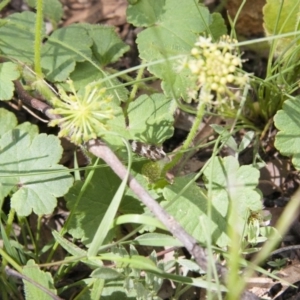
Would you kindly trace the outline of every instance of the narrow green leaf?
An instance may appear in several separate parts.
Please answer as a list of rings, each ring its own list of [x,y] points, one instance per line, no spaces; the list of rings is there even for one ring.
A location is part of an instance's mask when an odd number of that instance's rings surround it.
[[[113,261],[122,263],[125,266],[129,266],[129,267],[147,271],[152,271],[161,274],[162,272],[150,259],[142,256],[135,256],[137,255],[129,256],[124,256],[122,257],[118,255],[107,253],[100,255],[100,259],[105,260]]]
[[[88,256],[95,256],[107,235],[109,231],[121,202],[128,181],[132,160],[131,153],[128,142],[124,140],[126,146],[128,151],[128,167],[127,172],[122,182],[112,200],[105,214],[102,219],[97,231],[96,232],[92,242],[87,252]]]
[[[229,147],[236,152],[238,151],[238,147],[236,142],[230,133],[222,126],[215,124],[211,124],[213,125],[210,125],[214,130],[215,131],[221,136],[221,141],[223,142]]]
[[[140,245],[150,246],[155,247],[168,247],[173,246],[182,247],[183,245],[182,243],[173,237],[165,234],[155,233],[148,233],[140,236],[134,239],[134,243]]]
[[[113,279],[117,278],[121,276],[121,274],[115,270],[111,268],[103,267],[99,268],[98,268],[92,272],[91,277],[94,278],[107,279],[105,280]]]
[[[249,131],[243,136],[242,140],[239,145],[238,150],[239,153],[246,149],[253,139],[255,135],[255,132],[253,131]]]
[[[103,292],[105,284],[105,280],[101,279],[96,279],[93,283],[93,285],[91,293],[91,300],[97,300],[101,298],[102,295],[103,297]]]
[[[2,223],[0,223],[1,233],[1,239],[3,240],[3,244],[4,248],[7,253],[13,260],[19,264],[21,264],[20,257],[19,257],[16,249],[12,246],[11,242],[8,237],[6,233],[5,229]]]
[[[86,257],[86,251],[85,251],[69,241],[60,235],[57,231],[54,230],[53,229],[52,234],[57,242],[69,253],[73,256],[78,257]]]

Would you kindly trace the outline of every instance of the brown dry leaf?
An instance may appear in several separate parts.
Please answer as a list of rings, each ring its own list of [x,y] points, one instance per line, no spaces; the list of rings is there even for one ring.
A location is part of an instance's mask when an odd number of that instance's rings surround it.
[[[102,4],[101,1],[94,0],[90,1],[86,0],[62,0],[62,2],[64,6],[65,11],[65,15],[64,17],[65,21],[62,26],[66,26],[75,23],[82,23],[84,22],[94,24],[92,23],[97,23],[97,21],[100,17],[102,8]]]
[[[101,23],[106,23],[104,24],[118,26],[126,24],[126,12],[127,6],[128,4],[126,0],[103,0],[101,1],[103,6],[102,11],[102,17],[100,20]]]
[[[99,23],[116,26],[118,26],[126,24],[126,18],[127,0],[91,0],[93,1],[85,0],[62,0],[65,7],[65,18],[66,20],[63,25],[66,26],[75,23],[81,23],[83,22],[92,24]]]

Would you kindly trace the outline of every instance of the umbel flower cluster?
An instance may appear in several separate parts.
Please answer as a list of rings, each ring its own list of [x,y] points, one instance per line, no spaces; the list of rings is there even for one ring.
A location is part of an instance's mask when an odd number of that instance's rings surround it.
[[[106,130],[106,123],[108,120],[113,118],[113,111],[110,104],[112,98],[106,94],[106,88],[93,87],[87,85],[82,93],[76,91],[72,81],[71,80],[67,81],[70,87],[71,93],[67,94],[63,89],[59,89],[59,95],[61,99],[55,98],[51,100],[54,108],[51,112],[61,116],[61,118],[53,120],[49,123],[49,126],[54,126],[59,125],[61,129],[59,133],[59,137],[69,137],[72,142],[76,144],[81,144],[90,140],[98,137],[100,131]]]
[[[240,68],[242,67],[242,60],[236,49],[236,40],[232,40],[227,36],[223,36],[219,42],[212,42],[211,38],[200,37],[192,49],[190,57],[185,61],[185,66],[189,68],[192,74],[196,76],[197,86],[197,90],[201,89],[202,96],[201,99],[210,103],[212,98],[211,93],[212,91],[216,93],[217,99],[224,98],[224,95],[233,94],[230,91],[229,86],[233,86],[237,88],[242,88],[248,81],[248,76],[240,72]],[[208,95],[203,98],[203,93]]]

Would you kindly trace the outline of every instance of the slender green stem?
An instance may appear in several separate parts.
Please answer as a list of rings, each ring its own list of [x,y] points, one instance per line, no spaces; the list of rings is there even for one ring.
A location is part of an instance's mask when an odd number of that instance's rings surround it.
[[[204,116],[206,105],[206,103],[200,99],[198,106],[196,117],[192,127],[182,147],[180,152],[177,153],[174,158],[170,163],[166,165],[163,171],[166,171],[174,167],[181,159],[184,154],[184,153],[190,146],[193,140],[197,133],[199,127],[201,123]]]
[[[37,0],[36,5],[36,11],[37,11],[36,15],[35,34],[34,53],[34,68],[36,73],[38,77],[42,77],[41,58],[41,52],[42,38],[43,18],[43,0]]]
[[[239,7],[239,8],[235,16],[233,23],[231,24],[231,28],[235,30],[236,26],[236,23],[245,4],[246,4],[246,0],[243,0],[243,1]],[[231,36],[232,38],[232,35]]]
[[[243,94],[241,98],[240,105],[237,112],[234,120],[231,127],[230,133],[232,133],[236,127],[237,122],[240,117],[242,113],[242,110],[244,107],[247,97],[250,87],[250,85],[248,84],[246,84],[244,89]]]
[[[39,246],[38,248],[40,238],[41,226],[42,215],[39,215],[37,221],[37,228],[35,242],[36,240],[35,247],[35,251],[36,257],[38,257],[39,251]]]
[[[276,47],[276,43],[279,41],[274,39],[271,43],[270,50],[267,67],[267,73],[266,78],[270,77],[272,72],[271,70],[272,68],[273,60],[275,53]],[[281,13],[283,5],[283,1],[281,1],[279,10],[276,18],[274,30],[273,35],[276,36],[279,22],[279,20]]]
[[[18,265],[18,263],[14,260],[1,248],[0,249],[0,255],[5,263],[5,265],[8,263],[15,269],[19,272],[21,273],[23,272],[22,267]],[[4,266],[4,264],[1,265]]]
[[[137,75],[135,84],[134,84],[128,100],[129,100],[129,102],[133,100],[135,98],[137,91],[139,87],[139,84],[138,83],[140,79],[142,79],[145,68],[146,67],[142,67],[138,70],[138,74]]]
[[[10,236],[10,234],[12,227],[13,222],[15,215],[15,210],[12,208],[11,208],[9,213],[6,225],[6,227],[5,231],[7,236]]]
[[[134,99],[138,90],[139,86],[140,86],[138,82],[142,79],[145,68],[146,67],[141,67],[138,71],[135,84],[134,84],[129,97],[126,103],[126,105],[123,111],[124,111],[124,115],[126,119],[128,116],[128,109],[129,105]]]

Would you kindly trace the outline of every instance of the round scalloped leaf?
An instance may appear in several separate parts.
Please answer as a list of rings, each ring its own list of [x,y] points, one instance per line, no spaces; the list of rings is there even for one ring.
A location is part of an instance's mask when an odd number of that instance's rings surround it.
[[[34,135],[33,131],[28,132],[19,127],[8,132],[1,136],[0,143],[2,150],[0,153],[1,171],[0,169],[0,184],[7,188],[5,193],[16,190],[11,199],[11,205],[16,211],[19,216],[27,216],[33,211],[39,215],[52,213],[57,203],[56,198],[64,195],[71,186],[73,182],[73,178],[69,173],[68,169],[58,164],[62,154],[62,148],[59,140],[56,136],[43,134]]]
[[[249,165],[239,166],[238,160],[232,156],[222,158],[216,157],[211,160],[204,172],[205,176],[209,182],[206,185],[208,189],[210,183],[212,186],[212,190],[213,204],[214,202],[218,211],[224,216],[227,214],[230,202],[230,200],[234,208],[238,215],[245,219],[248,215],[248,211],[257,211],[262,210],[261,195],[256,188],[257,187],[260,174],[257,169]]]
[[[173,114],[175,109],[175,105],[174,101],[169,99],[162,94],[155,94],[151,95],[142,95],[129,105],[128,112],[129,124],[127,131],[130,135],[132,139],[146,143],[153,144],[160,144],[168,138],[172,136],[174,128],[173,127],[174,119]]]
[[[77,62],[81,62],[91,58],[92,54],[91,47],[93,43],[84,26],[80,24],[75,24],[55,30],[45,43],[42,49],[42,57],[41,61],[42,67],[46,74],[47,78],[52,81],[63,81],[67,79],[72,71],[74,71]]]
[[[116,62],[124,53],[128,51],[130,47],[123,42],[116,32],[114,27],[108,26],[102,26],[89,24],[85,24],[85,27],[88,31],[88,35],[92,38],[93,42],[92,49],[93,54],[102,67],[103,66]]]
[[[275,146],[280,152],[282,154],[286,156],[292,156],[292,162],[296,169],[300,170],[300,98],[296,98],[293,100],[286,100],[283,105],[282,109],[277,112],[274,118],[275,125],[279,131],[276,136],[275,141]]]
[[[244,227],[249,211],[258,211],[262,210],[261,195],[256,189],[259,177],[259,171],[251,166],[239,166],[238,161],[233,157],[227,157],[223,159],[219,158],[212,159],[210,163],[204,171],[205,178],[211,178],[210,183],[212,186],[212,202],[211,215],[208,214],[208,209],[207,204],[209,200],[205,192],[197,186],[194,182],[186,188],[194,176],[192,175],[176,178],[173,184],[164,188],[164,193],[165,199],[169,201],[164,204],[165,208],[185,229],[189,233],[200,242],[205,243],[208,235],[212,237],[213,242],[222,247],[228,246],[230,242],[227,231],[230,224],[241,233]],[[234,220],[230,218],[229,209],[231,203],[236,212]]]
[[[212,204],[216,214],[218,214],[228,220],[228,225],[231,226],[242,236],[250,212],[258,212],[262,210],[262,204],[261,200],[262,196],[259,190],[256,189],[260,174],[257,169],[249,165],[239,166],[238,160],[232,156],[229,156],[224,158],[216,157],[210,160],[210,162],[204,172],[204,174],[208,182],[206,185],[207,189],[211,188]]]
[[[203,190],[198,187],[194,182],[182,194],[182,190],[189,184],[193,177],[192,174],[184,177],[179,177],[175,179],[173,184],[166,187],[163,192],[164,196],[167,201],[162,203],[168,213],[177,220],[184,229],[201,243],[206,243],[206,238],[208,235],[212,236],[213,242],[222,247],[227,246],[229,242],[229,238],[227,235],[227,221],[224,215],[221,215],[218,211],[216,207],[212,207],[211,219],[207,214],[207,204],[208,200]],[[203,224],[199,221],[202,217],[205,228],[203,228]],[[180,193],[179,197],[176,196]]]

